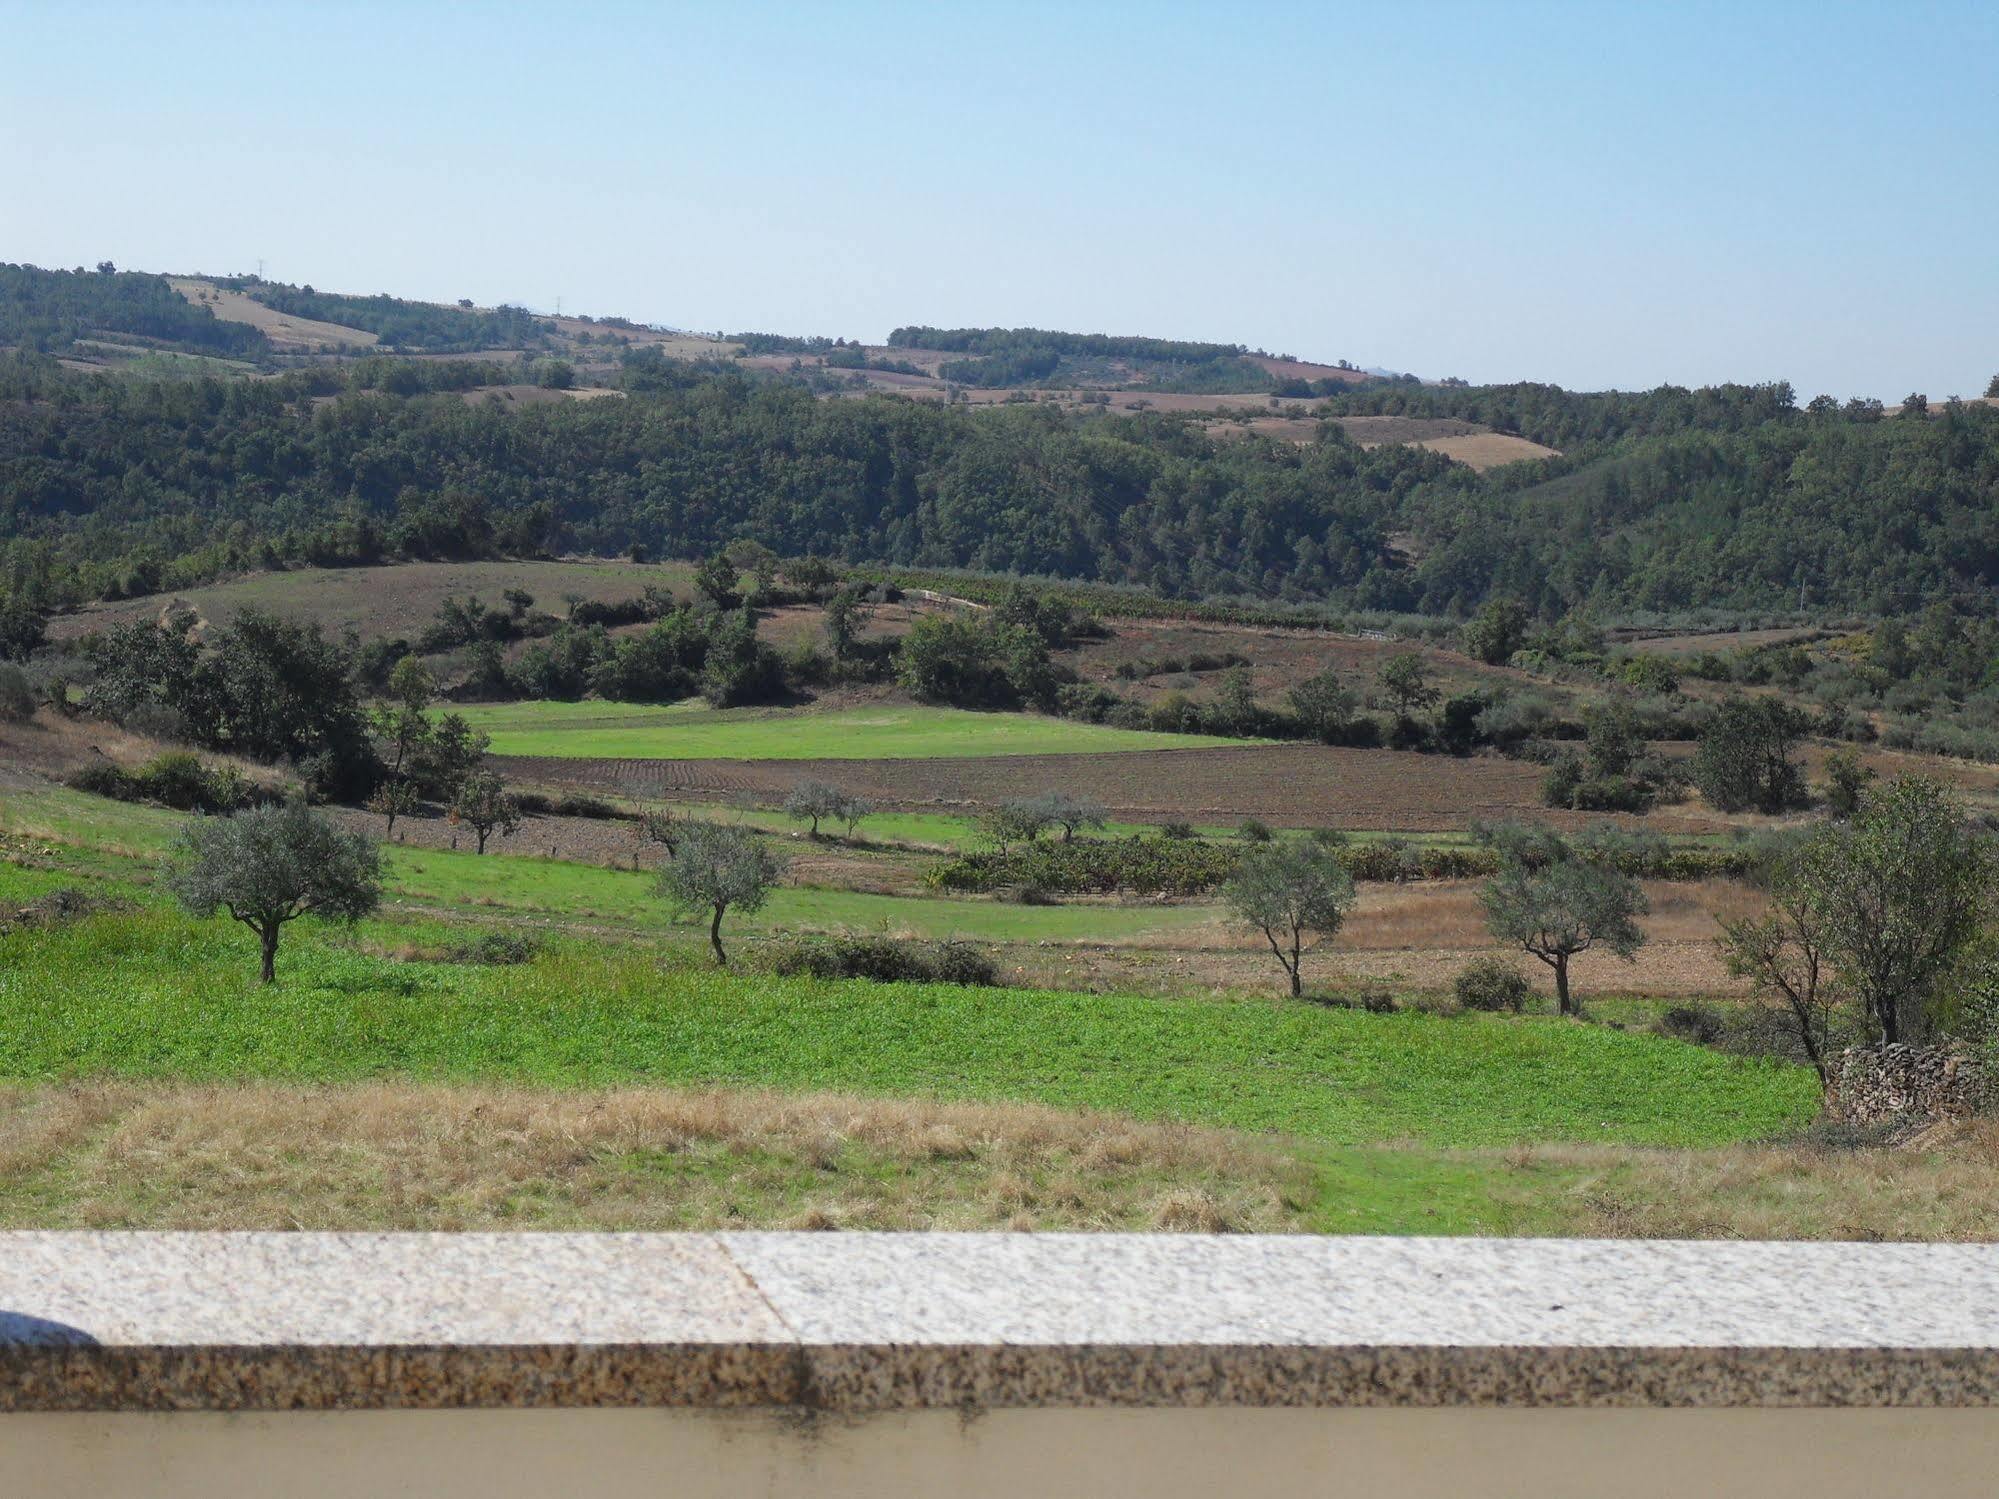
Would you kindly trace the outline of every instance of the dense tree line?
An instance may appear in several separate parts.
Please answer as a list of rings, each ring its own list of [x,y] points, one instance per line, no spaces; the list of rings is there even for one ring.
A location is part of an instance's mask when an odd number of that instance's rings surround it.
[[[289,315],[360,329],[375,334],[383,345],[429,352],[469,352],[481,349],[527,347],[547,343],[546,333],[537,319],[523,308],[504,305],[490,310],[411,301],[380,294],[365,297],[319,292],[313,288],[248,280],[237,283],[246,294],[274,310]]]
[[[0,342],[39,352],[61,351],[94,332],[138,336],[202,354],[251,358],[269,351],[264,334],[247,324],[218,319],[211,309],[185,300],[162,275],[116,271],[107,261],[96,270],[46,270],[30,265],[0,263]]]
[[[1782,386],[1558,400],[1632,432],[1575,456],[1477,474],[1428,451],[1395,445],[1363,452],[1331,426],[1302,447],[1249,436],[1221,440],[1172,415],[1065,411],[1040,402],[981,410],[881,397],[821,402],[795,383],[632,360],[624,399],[507,410],[450,396],[354,388],[393,367],[376,360],[337,380],[317,370],[267,381],[135,382],[72,374],[43,358],[0,356],[0,594],[42,609],[83,597],[174,588],[235,568],[412,557],[463,558],[567,550],[694,557],[749,536],[777,553],[1135,585],[1166,596],[1330,600],[1346,608],[1466,615],[1500,595],[1549,620],[1574,610],[1809,607],[1908,613],[1927,597],[1959,597],[1978,613],[1999,575],[1999,410],[1950,404],[1923,418],[1870,421],[1795,409]]]
[[[1040,383],[1057,376],[1072,380],[1087,373],[1109,374],[1108,361],[1117,361],[1145,376],[1151,388],[1176,391],[1260,391],[1273,389],[1273,379],[1263,367],[1244,357],[1248,351],[1239,345],[1099,334],[1080,334],[1030,328],[939,328],[912,326],[895,329],[889,336],[889,346],[940,350],[970,356],[945,362],[938,368],[942,378],[967,385],[989,388]]]

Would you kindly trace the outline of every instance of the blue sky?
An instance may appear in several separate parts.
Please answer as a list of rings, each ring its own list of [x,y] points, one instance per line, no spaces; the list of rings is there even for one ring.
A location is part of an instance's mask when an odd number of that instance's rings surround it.
[[[0,259],[214,272],[249,269],[322,287],[613,313],[686,327],[882,336],[898,322],[1016,324],[1241,341],[1277,351],[1479,380],[1542,379],[1582,388],[1789,378],[1804,394],[1980,394],[1999,358],[1999,5],[1242,4],[732,5],[124,5],[0,0]]]

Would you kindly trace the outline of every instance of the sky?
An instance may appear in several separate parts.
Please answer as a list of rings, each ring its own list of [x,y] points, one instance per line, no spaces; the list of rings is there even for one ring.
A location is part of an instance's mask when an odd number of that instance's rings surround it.
[[[1475,4],[871,3],[234,5],[0,0],[0,261],[271,276],[331,289],[617,315],[684,328],[882,337],[900,323],[1018,325],[1214,340],[1475,382],[1537,379],[1582,389],[1789,379],[1801,395],[1981,395],[1999,361],[1999,4]]]

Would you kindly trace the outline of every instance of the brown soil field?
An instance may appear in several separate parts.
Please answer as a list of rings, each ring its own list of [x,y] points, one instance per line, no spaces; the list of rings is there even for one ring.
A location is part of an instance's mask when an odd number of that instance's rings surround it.
[[[1542,994],[1553,994],[1550,969],[1521,953],[1496,946],[1486,929],[1476,881],[1452,881],[1399,886],[1363,885],[1353,914],[1335,942],[1310,949],[1305,962],[1308,983],[1321,990],[1380,986],[1431,992],[1448,991],[1457,973],[1476,958],[1498,956],[1514,964]],[[1117,943],[1014,943],[994,950],[1010,981],[1060,987],[1187,994],[1282,993],[1284,978],[1261,939],[1218,920],[1211,925],[1143,935]],[[1748,998],[1744,985],[1729,976],[1714,947],[1720,920],[1754,912],[1760,903],[1752,891],[1727,881],[1689,885],[1646,882],[1653,912],[1640,922],[1649,940],[1632,964],[1603,952],[1583,954],[1572,963],[1572,983],[1586,1002],[1591,993],[1671,999],[1695,996]]]
[[[868,799],[885,810],[962,812],[1056,788],[1103,803],[1117,820],[1217,822],[1254,816],[1278,826],[1324,826],[1360,830],[1425,832],[1462,830],[1473,820],[1539,814],[1540,768],[1495,758],[1466,758],[1284,744],[1280,745],[964,759],[849,761],[638,760],[493,757],[510,779],[646,798],[724,799],[737,793],[768,802],[780,801],[800,779],[822,779]]]
[[[218,319],[245,323],[260,329],[278,350],[317,352],[333,350],[344,344],[356,349],[371,348],[378,343],[377,335],[369,331],[279,313],[241,292],[221,288],[209,282],[191,278],[172,278],[169,283],[188,301],[208,305]]]

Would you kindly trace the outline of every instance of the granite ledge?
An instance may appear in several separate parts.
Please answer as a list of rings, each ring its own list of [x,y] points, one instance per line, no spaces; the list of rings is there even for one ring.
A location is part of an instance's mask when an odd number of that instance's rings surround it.
[[[1999,1246],[1048,1234],[209,1234],[0,1232],[0,1411],[676,1407],[826,1411],[1116,1406],[1999,1407]]]

